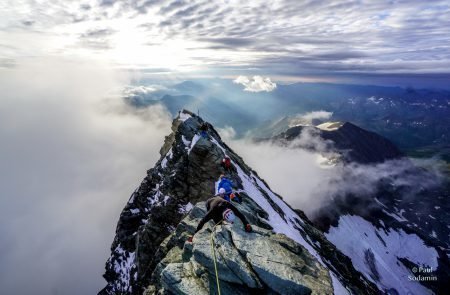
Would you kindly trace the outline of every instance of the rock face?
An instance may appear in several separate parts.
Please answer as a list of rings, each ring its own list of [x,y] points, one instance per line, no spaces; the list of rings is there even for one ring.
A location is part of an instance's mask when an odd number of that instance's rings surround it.
[[[212,126],[208,124],[208,131],[201,137],[199,128],[204,122],[200,117],[183,110],[173,122],[172,133],[166,137],[161,153],[161,157],[154,168],[150,169],[139,187],[131,196],[120,216],[104,276],[108,284],[98,294],[197,294],[215,293],[217,288],[211,249],[211,232],[214,242],[220,288],[222,294],[350,294],[379,294],[378,288],[362,276],[353,266],[350,259],[337,250],[300,210],[294,211],[235,153],[223,142]],[[205,213],[204,202],[215,193],[218,177],[224,172],[219,164],[226,153],[232,159],[233,169],[227,174],[234,184],[234,188],[243,197],[243,202],[237,206],[253,226],[255,232],[245,233],[239,220],[233,226],[221,224],[215,227],[210,223],[194,236],[193,244],[186,242],[188,236],[192,235],[199,220]]]
[[[166,137],[164,144],[160,151],[161,158],[153,169],[148,170],[146,176],[139,187],[131,196],[120,216],[116,231],[116,236],[111,247],[112,254],[106,264],[106,271],[104,276],[109,284],[99,293],[104,294],[129,293],[138,295],[147,284],[154,268],[162,257],[154,254],[163,240],[173,231],[192,204],[200,200],[204,200],[214,194],[214,183],[221,173],[219,167],[224,153],[210,141],[200,137],[196,133],[202,121],[187,118],[192,118],[190,114],[182,113],[185,117],[175,120],[172,127],[173,133]],[[211,134],[218,136],[212,128]]]
[[[193,243],[185,243],[183,248],[176,246],[171,249],[166,256],[158,265],[152,276],[152,280],[156,285],[149,286],[146,292],[151,293],[157,290],[161,293],[190,294],[207,294],[217,289],[212,244],[215,251],[219,284],[222,294],[246,294],[262,292],[285,294],[333,294],[333,290],[331,278],[326,268],[319,263],[306,249],[283,234],[276,234],[270,230],[254,226],[253,232],[249,233],[245,232],[241,223],[231,225],[223,224],[216,226],[211,222],[196,234]],[[192,234],[201,218],[206,213],[204,203],[198,203],[177,228],[176,232],[169,237],[169,243],[183,245],[187,234]],[[243,212],[255,214],[246,210],[243,206],[237,205]]]

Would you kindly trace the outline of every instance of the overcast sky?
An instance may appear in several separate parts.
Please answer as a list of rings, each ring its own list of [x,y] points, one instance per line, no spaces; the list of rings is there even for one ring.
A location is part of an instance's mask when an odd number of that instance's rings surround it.
[[[180,0],[170,1],[148,0],[135,1],[115,0],[75,1],[5,0],[0,3],[0,67],[11,68],[29,58],[44,56],[84,57],[111,62],[114,67],[145,69],[147,74],[212,75],[264,74],[273,78],[297,80],[302,78],[333,79],[337,81],[346,78],[368,82],[382,82],[391,79],[419,81],[433,81],[440,87],[450,76],[450,6],[448,1],[382,1],[378,0],[354,1],[238,1]]]

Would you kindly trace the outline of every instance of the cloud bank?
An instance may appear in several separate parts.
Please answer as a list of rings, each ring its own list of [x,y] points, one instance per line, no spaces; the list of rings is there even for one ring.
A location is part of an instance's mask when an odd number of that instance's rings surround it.
[[[261,91],[269,92],[273,91],[276,87],[276,83],[272,82],[270,78],[268,77],[257,76],[253,76],[252,78],[245,76],[238,76],[233,82],[237,84],[240,84],[244,86],[244,91],[255,92],[263,92]]]
[[[95,294],[105,285],[101,276],[114,234],[116,222],[122,208],[149,168],[158,160],[161,143],[170,131],[171,117],[161,106],[137,110],[127,105],[120,98],[120,92],[128,82],[128,78],[110,70],[111,66],[83,60],[70,61],[51,58],[0,72],[0,136],[2,140],[0,147],[0,184],[2,191],[0,203],[0,282],[3,294]]]
[[[306,128],[300,136],[286,146],[270,142],[262,142],[256,143],[248,139],[229,140],[229,144],[260,176],[266,180],[273,190],[281,195],[293,207],[303,210],[309,217],[313,217],[318,210],[327,205],[337,196],[352,194],[363,197],[373,197],[377,192],[380,181],[390,183],[392,186],[402,188],[402,198],[410,198],[422,190],[435,187],[441,184],[442,178],[441,169],[438,162],[430,160],[425,161],[417,160],[413,163],[419,167],[426,166],[427,170],[418,173],[409,159],[390,160],[380,164],[366,165],[353,163],[348,165],[332,163],[328,159],[339,156],[334,152],[331,144],[322,140],[311,128]]]

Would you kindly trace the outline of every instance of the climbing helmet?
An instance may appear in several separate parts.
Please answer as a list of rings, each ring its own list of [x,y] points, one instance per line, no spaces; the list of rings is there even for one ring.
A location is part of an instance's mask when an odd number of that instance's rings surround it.
[[[228,222],[229,223],[233,223],[235,219],[235,215],[233,211],[232,210],[228,208],[229,209],[226,209],[223,213],[223,217],[224,221]]]

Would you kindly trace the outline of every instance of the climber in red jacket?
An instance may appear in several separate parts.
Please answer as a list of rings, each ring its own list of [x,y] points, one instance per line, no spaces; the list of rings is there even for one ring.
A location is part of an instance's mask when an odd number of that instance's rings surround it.
[[[252,232],[252,227],[248,222],[243,214],[235,207],[229,202],[220,197],[214,197],[207,200],[206,207],[208,211],[206,215],[202,219],[199,224],[195,232],[196,233],[203,227],[205,223],[212,219],[216,224],[222,221],[222,220],[229,223],[234,223],[235,217],[239,217],[243,223],[247,232]],[[189,237],[187,241],[192,242],[192,237]]]
[[[221,163],[221,165],[223,168],[225,172],[231,172],[232,170],[232,166],[230,157],[227,155],[226,154]]]

